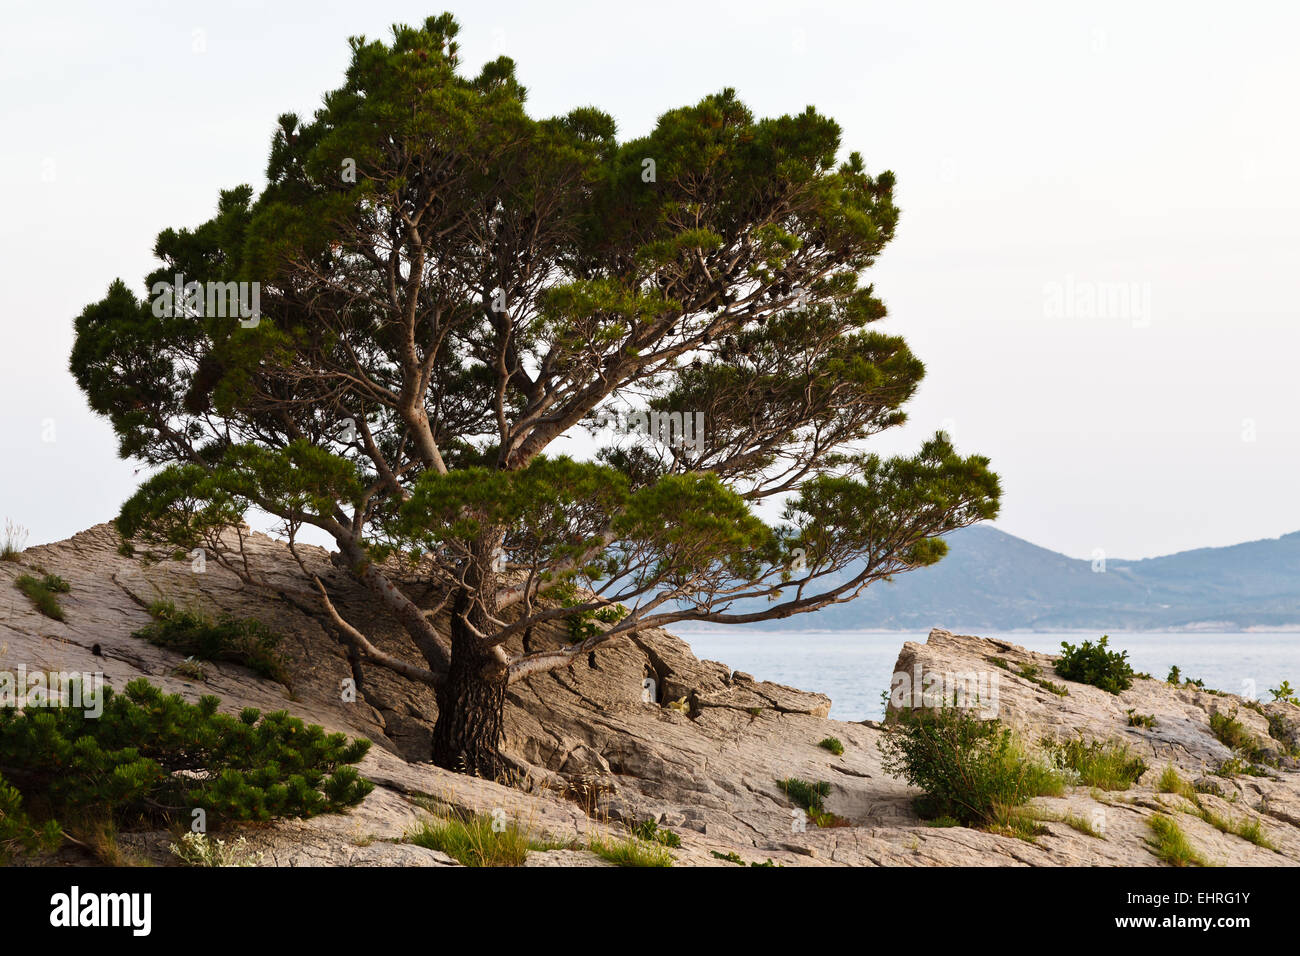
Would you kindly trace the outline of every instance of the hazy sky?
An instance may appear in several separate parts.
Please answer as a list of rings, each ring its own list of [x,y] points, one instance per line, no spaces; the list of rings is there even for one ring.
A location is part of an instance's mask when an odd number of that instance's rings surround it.
[[[538,117],[593,103],[614,115],[623,138],[645,133],[660,113],[731,85],[760,116],[799,110],[810,103],[842,123],[845,148],[861,150],[871,171],[895,170],[902,216],[898,236],[870,277],[892,311],[887,328],[905,335],[929,370],[904,429],[877,441],[882,451],[906,451],[943,426],[963,451],[990,455],[1005,484],[1002,529],[1074,556],[1140,557],[1300,530],[1297,352],[1300,345],[1300,134],[1297,130],[1299,4],[1090,3],[1086,4],[694,2],[685,3],[327,2],[5,2],[0,17],[0,179],[4,184],[0,298],[0,513],[31,528],[30,544],[58,539],[112,516],[136,483],[132,464],[118,460],[110,427],[88,411],[66,368],[74,317],[119,275],[140,292],[158,230],[198,224],[214,213],[218,190],[248,181],[260,187],[275,116],[290,109],[307,115],[343,76],[349,35],[386,36],[389,27],[451,8],[461,22],[462,61],[473,68],[501,52],[513,57]]]

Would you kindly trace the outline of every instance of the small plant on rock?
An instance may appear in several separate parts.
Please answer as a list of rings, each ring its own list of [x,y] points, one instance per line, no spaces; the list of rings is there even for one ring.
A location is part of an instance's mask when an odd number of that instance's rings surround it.
[[[187,832],[178,843],[172,843],[169,847],[170,852],[179,858],[184,865],[196,867],[252,867],[260,864],[263,854],[252,852],[244,836],[228,844],[222,839],[209,840],[205,833]]]
[[[282,637],[257,620],[224,615],[214,618],[195,610],[179,609],[170,601],[158,601],[150,605],[149,612],[155,621],[132,634],[159,646],[175,650],[194,658],[217,662],[226,661],[246,666],[260,675],[287,685],[289,681],[287,671],[277,650]]]
[[[60,621],[64,620],[64,613],[56,595],[70,591],[70,586],[67,581],[57,575],[47,574],[39,579],[31,575],[22,575],[15,580],[14,585],[27,596],[44,616]]]
[[[1062,641],[1062,654],[1055,664],[1056,673],[1066,679],[1094,686],[1113,694],[1117,694],[1130,687],[1135,675],[1127,659],[1128,651],[1115,652],[1108,649],[1108,636],[1103,635],[1096,645],[1088,640],[1078,647]]]

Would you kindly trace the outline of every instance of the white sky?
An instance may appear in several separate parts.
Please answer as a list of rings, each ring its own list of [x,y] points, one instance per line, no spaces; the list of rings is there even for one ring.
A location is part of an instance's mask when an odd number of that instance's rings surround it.
[[[903,213],[898,236],[870,277],[892,310],[885,327],[903,334],[930,369],[904,429],[877,442],[884,452],[904,451],[946,426],[962,451],[989,454],[1005,483],[1002,529],[1074,556],[1139,557],[1277,535],[1300,528],[1300,422],[1296,422],[1300,236],[1298,4],[1284,3],[1003,4],[844,2],[531,3],[479,2],[5,2],[0,15],[0,179],[5,185],[0,234],[0,512],[31,529],[30,544],[59,539],[112,516],[137,482],[105,423],[89,413],[66,368],[74,317],[119,275],[139,291],[159,229],[200,223],[214,212],[218,189],[249,181],[259,187],[276,115],[292,109],[307,115],[342,78],[349,35],[385,36],[391,22],[416,23],[448,6],[458,16],[467,69],[503,51],[515,59],[536,117],[594,103],[616,117],[622,138],[644,133],[662,111],[731,85],[759,116],[815,107],[842,123],[845,147],[862,151],[871,170],[894,169]],[[1090,311],[1086,295],[1135,290],[1130,308]],[[1081,297],[1054,309],[1050,294],[1068,289]]]

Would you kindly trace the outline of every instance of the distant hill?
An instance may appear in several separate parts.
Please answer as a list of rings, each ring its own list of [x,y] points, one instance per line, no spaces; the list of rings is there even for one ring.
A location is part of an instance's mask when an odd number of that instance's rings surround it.
[[[872,628],[922,630],[935,626],[973,633],[993,629],[1167,629],[1205,627],[1225,630],[1300,625],[1300,532],[1226,547],[1199,549],[1151,559],[1135,560],[1106,559],[1104,572],[1094,572],[1091,561],[1069,558],[988,526],[975,526],[948,535],[949,554],[936,565],[899,575],[893,582],[874,584],[855,601],[798,617],[749,626],[758,628],[847,630]]]

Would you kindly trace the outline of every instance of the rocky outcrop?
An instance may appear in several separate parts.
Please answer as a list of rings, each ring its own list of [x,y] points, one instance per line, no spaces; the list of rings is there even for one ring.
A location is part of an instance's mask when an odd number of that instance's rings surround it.
[[[1075,816],[1099,822],[1104,839],[1049,820],[1035,842],[964,828],[929,828],[913,813],[914,790],[882,770],[879,724],[831,721],[826,696],[764,682],[693,655],[684,640],[650,629],[560,671],[532,677],[511,687],[506,720],[506,749],[528,777],[519,787],[442,771],[426,762],[436,706],[428,689],[369,666],[354,701],[342,689],[353,673],[344,647],[316,607],[302,598],[306,581],[281,541],[250,534],[247,551],[278,599],[250,589],[210,560],[201,573],[188,560],[151,562],[119,553],[120,538],[104,524],[58,544],[29,549],[14,563],[0,562],[0,667],[101,672],[115,687],[142,675],[171,692],[218,695],[224,709],[283,709],[330,728],[376,741],[360,770],[378,785],[350,814],[279,823],[244,834],[267,865],[455,865],[444,855],[402,841],[436,805],[492,814],[498,810],[568,849],[532,853],[528,865],[605,865],[583,847],[595,836],[622,834],[627,824],[653,819],[682,836],[676,865],[732,865],[720,857],[788,865],[1157,865],[1147,843],[1147,818],[1181,799],[1155,791],[1155,778],[1168,762],[1222,795],[1202,794],[1205,805],[1227,818],[1261,816],[1275,850],[1259,847],[1186,813],[1178,819],[1192,841],[1213,863],[1276,865],[1300,862],[1300,773],[1284,767],[1263,776],[1212,776],[1231,753],[1209,730],[1211,713],[1233,711],[1265,747],[1300,737],[1300,708],[1277,704],[1255,711],[1238,698],[1141,679],[1119,697],[1051,676],[1051,659],[1006,643],[934,630],[925,644],[905,643],[895,670],[996,674],[998,715],[1031,738],[1071,736],[1125,740],[1152,768],[1132,790],[1108,795],[1074,787],[1064,798],[1039,799],[1045,817]],[[259,619],[283,635],[289,687],[235,665],[205,662],[202,681],[174,654],[131,635],[149,621],[146,605],[157,599]],[[364,596],[320,549],[299,549],[308,570],[329,582],[340,612],[386,651],[419,660],[406,635],[370,611]],[[819,830],[794,808],[776,782],[789,776],[831,783],[826,807],[850,826]],[[36,568],[68,580],[62,623],[41,616],[11,582]],[[166,864],[168,834],[124,835],[125,850]],[[1064,698],[1018,674],[1029,664],[1070,690]],[[530,648],[564,641],[558,630],[530,635]],[[1129,727],[1127,710],[1156,717],[1152,728]],[[843,741],[841,757],[817,745],[828,735]]]

